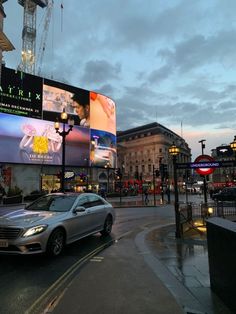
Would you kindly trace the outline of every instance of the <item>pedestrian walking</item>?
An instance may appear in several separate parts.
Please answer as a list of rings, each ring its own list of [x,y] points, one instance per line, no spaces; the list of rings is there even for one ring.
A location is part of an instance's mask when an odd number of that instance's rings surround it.
[[[166,191],[167,199],[169,205],[170,203],[170,190],[169,186],[167,186]]]
[[[147,205],[149,201],[148,196],[149,192],[148,194],[148,189],[146,189],[144,193],[145,197],[145,201],[144,199],[145,205]]]
[[[4,188],[1,184],[0,182],[0,203],[1,203],[3,198],[6,194],[6,193]]]
[[[102,188],[101,191],[101,195],[105,200],[106,198],[106,194],[104,188]]]

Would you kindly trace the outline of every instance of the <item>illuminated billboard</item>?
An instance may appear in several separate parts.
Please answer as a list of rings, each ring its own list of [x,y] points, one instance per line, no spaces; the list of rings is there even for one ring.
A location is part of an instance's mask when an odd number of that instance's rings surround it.
[[[91,165],[102,166],[109,165],[109,167],[113,167],[113,165],[116,165],[116,152],[117,154],[116,145],[116,139],[115,135],[112,134],[105,131],[91,129],[91,146],[90,157]]]
[[[55,131],[53,122],[43,120],[28,118],[0,113],[0,147],[8,147],[8,149],[0,149],[0,158],[1,162],[34,164],[40,164],[61,165],[62,161],[62,137]],[[90,135],[88,129],[75,126],[70,134],[66,137],[66,152],[65,159],[66,165],[73,166],[86,166],[86,159],[89,155],[90,147]]]
[[[0,90],[0,112],[41,119],[42,117],[42,78],[32,75],[6,68],[7,67],[2,67],[1,83]]]
[[[114,101],[107,97],[103,95],[94,92],[90,92],[90,116],[91,114],[90,123],[90,127],[94,129],[101,130],[111,133],[116,136],[116,109]]]
[[[0,150],[0,162],[17,163],[55,165],[61,165],[62,137],[54,130],[54,122],[60,119],[60,114],[64,109],[75,121],[75,125],[72,131],[66,138],[66,165],[71,166],[84,166],[88,164],[88,160],[90,160],[90,165],[95,166],[104,167],[109,162],[110,167],[116,168],[116,109],[114,101],[103,95],[58,82],[2,67],[2,83],[0,87],[0,143],[1,147],[9,146],[8,150]]]
[[[85,118],[89,122],[90,114],[89,95],[89,91],[78,88],[61,83],[50,80],[44,79],[43,86],[43,101],[42,105],[43,109],[43,120],[55,121],[64,108],[68,115],[72,116],[75,121],[75,125],[79,125],[88,127],[91,126],[87,123],[85,126]]]

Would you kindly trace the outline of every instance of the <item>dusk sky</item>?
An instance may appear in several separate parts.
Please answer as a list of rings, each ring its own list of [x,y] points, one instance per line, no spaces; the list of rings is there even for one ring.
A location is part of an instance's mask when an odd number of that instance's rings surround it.
[[[219,145],[232,143],[236,130],[236,23],[236,0],[145,0],[77,0],[63,1],[55,0],[42,67],[42,75],[79,87],[100,92],[112,98],[117,104],[117,130],[124,130],[153,122],[157,122],[172,130],[184,138],[192,150],[193,158],[201,154],[201,147],[198,141],[206,138],[205,154],[210,154],[212,149]],[[4,52],[4,58],[7,67],[16,69],[20,61],[22,45],[23,9],[16,0],[8,0],[4,5],[6,16],[4,23],[4,31],[17,50],[10,52]],[[46,9],[37,8],[37,48],[41,39]]]

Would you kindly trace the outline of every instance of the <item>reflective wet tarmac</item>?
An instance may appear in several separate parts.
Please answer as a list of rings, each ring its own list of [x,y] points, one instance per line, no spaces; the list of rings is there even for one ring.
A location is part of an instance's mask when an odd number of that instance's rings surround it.
[[[231,312],[215,294],[210,290],[210,284],[208,258],[206,235],[205,233],[200,233],[192,230],[185,234],[183,239],[179,240],[175,238],[174,226],[170,226],[154,230],[147,235],[147,242],[152,252],[158,259],[168,270],[199,302],[204,310],[204,312],[197,312],[191,309],[191,304],[185,304],[186,308],[188,308],[185,313],[197,313],[220,314],[230,314]]]

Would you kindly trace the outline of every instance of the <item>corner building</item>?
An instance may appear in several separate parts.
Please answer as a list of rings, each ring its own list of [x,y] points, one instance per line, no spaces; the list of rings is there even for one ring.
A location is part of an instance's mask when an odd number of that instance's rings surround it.
[[[168,149],[173,143],[180,148],[180,152],[177,158],[177,162],[182,163],[191,162],[191,151],[184,139],[169,129],[158,123],[155,122],[138,127],[117,132],[117,144],[118,166],[122,172],[122,181],[126,184],[148,184],[153,190],[153,182],[159,189],[161,185],[168,186],[173,190],[173,163],[172,156],[169,155]],[[181,188],[182,185],[185,170],[178,170],[178,183]]]

